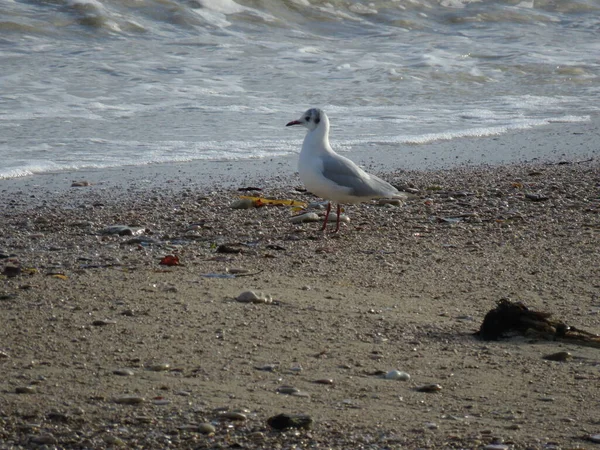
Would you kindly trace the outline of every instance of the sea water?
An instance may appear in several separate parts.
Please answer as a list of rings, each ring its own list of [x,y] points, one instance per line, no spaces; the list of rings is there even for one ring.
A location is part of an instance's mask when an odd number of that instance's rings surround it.
[[[600,110],[600,2],[589,0],[558,1],[390,0],[357,1],[341,0],[66,0],[40,1],[11,0],[0,2],[0,179],[40,173],[182,161],[265,159],[299,152],[303,133],[284,127],[309,107],[320,107],[328,113],[332,126],[332,143],[336,151],[392,149],[401,157],[408,147],[440,140],[460,140],[543,126],[552,122],[589,121]]]

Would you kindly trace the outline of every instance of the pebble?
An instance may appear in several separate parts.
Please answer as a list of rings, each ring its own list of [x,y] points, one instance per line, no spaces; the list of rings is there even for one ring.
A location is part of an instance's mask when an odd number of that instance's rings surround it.
[[[292,373],[297,373],[295,374],[302,372],[303,370],[302,366],[300,364],[296,364],[289,369]]]
[[[9,354],[3,351],[0,351],[0,359],[4,359],[9,358]]]
[[[269,372],[274,372],[278,367],[278,365],[276,364],[264,364],[266,365],[259,366],[255,366],[256,371],[257,370]]]
[[[18,394],[33,394],[37,392],[35,386],[19,386],[21,387],[16,387],[15,392]]]
[[[500,444],[489,444],[484,447],[484,450],[509,450],[509,446],[508,445]]]
[[[589,436],[589,440],[594,443],[600,444],[600,434],[594,434],[596,435],[591,435]]]
[[[403,205],[403,201],[401,199],[393,198],[391,199],[379,199],[378,204],[378,205],[382,206],[387,205],[397,206],[401,206]]]
[[[328,385],[332,385],[334,384],[334,380],[329,378],[323,378],[325,379],[320,379],[314,380],[314,383],[319,384]]]
[[[566,351],[562,351],[554,353],[543,356],[543,359],[554,361],[558,361],[563,362],[571,358],[572,357],[571,353],[570,353]]]
[[[273,301],[271,296],[263,293],[257,294],[253,291],[245,291],[240,294],[236,297],[236,301],[244,303],[260,303],[271,304]]]
[[[100,326],[113,325],[117,323],[115,320],[103,319],[97,319],[99,320],[94,320],[92,323],[93,326]]]
[[[122,439],[116,436],[109,435],[105,437],[105,442],[111,446],[118,447],[123,447],[127,444]]]
[[[548,200],[549,198],[548,196],[538,193],[525,193],[525,198],[531,201],[536,202],[540,202]]]
[[[219,415],[220,418],[224,418],[230,420],[239,421],[243,421],[247,420],[247,416],[243,413],[238,411],[225,411]]]
[[[302,397],[309,398],[310,396],[311,395],[306,392],[302,391],[297,388],[290,386],[280,386],[276,391],[281,394],[289,395],[298,397]]]
[[[313,423],[313,419],[309,415],[301,414],[297,414],[295,415],[282,413],[278,415],[270,417],[267,421],[268,424],[271,428],[279,430],[284,430],[290,428],[294,428],[309,429]]]
[[[438,392],[442,390],[442,386],[438,384],[428,384],[415,388],[419,392],[426,392],[430,393],[434,392]]]
[[[152,423],[154,420],[152,417],[148,416],[135,416],[134,418],[137,423],[141,423],[146,424]]]
[[[290,386],[281,386],[277,388],[277,392],[282,394],[291,395],[297,394],[300,390],[294,387]]]
[[[249,440],[256,441],[261,441],[265,439],[265,435],[263,432],[259,431],[255,431],[248,434],[247,437]]]
[[[121,396],[123,397],[118,397],[113,401],[118,404],[132,405],[144,403],[145,402],[145,398],[137,396]]]
[[[337,214],[332,212],[329,214],[328,221],[329,222],[337,222]],[[346,215],[345,214],[341,214],[340,217],[340,224],[341,222],[345,223],[349,223],[350,222],[350,218]]]
[[[133,236],[134,235],[142,234],[143,229],[134,229],[128,226],[124,225],[112,225],[104,228],[99,231],[100,234],[105,235]]]
[[[200,423],[197,428],[198,432],[199,432],[203,434],[214,434],[216,431],[216,429],[212,424],[208,423]]]
[[[78,181],[74,181],[72,182],[71,187],[85,187],[90,186],[90,182],[86,180],[82,180]]]
[[[291,223],[303,223],[316,222],[320,221],[319,215],[313,212],[309,212],[294,216],[289,219]]]
[[[49,434],[41,434],[43,435],[31,436],[30,439],[31,443],[39,445],[52,445],[57,444],[57,440],[53,435]]]
[[[171,368],[170,364],[166,363],[159,363],[161,364],[156,364],[145,367],[147,368],[147,370],[158,372],[163,371],[167,371]]]
[[[410,375],[407,373],[402,371],[396,370],[391,370],[385,374],[384,377],[386,379],[395,380],[406,381],[410,380]]]
[[[10,277],[15,277],[21,274],[21,267],[17,265],[6,265],[4,268],[2,273],[7,277],[12,278]]]
[[[49,412],[46,416],[46,419],[54,422],[67,423],[68,423],[70,419],[68,415],[57,411],[51,411],[53,412]]]
[[[254,201],[250,199],[238,199],[231,203],[230,207],[233,209],[249,209],[254,207]]]

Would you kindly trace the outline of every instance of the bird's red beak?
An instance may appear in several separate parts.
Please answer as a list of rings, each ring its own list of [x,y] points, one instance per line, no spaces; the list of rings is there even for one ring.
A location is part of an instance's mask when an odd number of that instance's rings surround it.
[[[300,125],[301,123],[301,122],[297,120],[293,120],[286,124],[286,126]]]

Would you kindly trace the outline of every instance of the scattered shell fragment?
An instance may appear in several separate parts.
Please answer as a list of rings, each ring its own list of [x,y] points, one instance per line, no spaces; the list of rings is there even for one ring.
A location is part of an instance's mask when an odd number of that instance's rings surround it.
[[[294,216],[290,218],[290,222],[295,224],[300,223],[316,222],[320,221],[319,215],[313,212],[307,212],[309,213],[305,213]]]
[[[300,392],[300,390],[294,387],[290,386],[281,386],[277,388],[277,392],[283,394],[289,395],[293,395],[299,392]]]
[[[504,444],[489,444],[482,448],[484,448],[484,450],[509,450],[509,446]]]
[[[137,396],[123,396],[115,398],[114,402],[118,404],[132,405],[144,403],[145,402],[145,398]]]
[[[588,438],[591,442],[600,444],[600,434],[596,434],[594,435],[590,435]]]
[[[394,369],[387,372],[384,376],[385,379],[395,380],[406,381],[410,380],[410,376],[408,373]]]
[[[4,359],[9,358],[9,354],[3,351],[0,351],[0,359]]]
[[[329,378],[324,378],[315,380],[314,381],[315,384],[332,385],[334,384],[334,380]]]
[[[156,372],[166,371],[170,370],[171,366],[170,364],[166,363],[158,363],[160,364],[156,364],[147,366],[147,370],[153,371]]]
[[[280,386],[276,391],[281,394],[289,395],[297,397],[302,397],[309,398],[310,396],[311,395],[306,392],[302,391],[292,386],[287,386],[283,385],[285,386]]]
[[[329,222],[337,222],[337,214],[332,212],[329,214],[328,221]],[[350,221],[350,217],[344,214],[341,214],[340,217],[340,222],[347,223],[351,222]]]
[[[105,235],[133,236],[143,234],[144,230],[143,228],[134,228],[124,225],[112,225],[104,228],[99,231],[100,234]]]
[[[428,384],[415,388],[419,392],[426,392],[430,393],[434,392],[438,392],[442,390],[442,386],[439,384]]]
[[[297,397],[310,398],[310,394],[307,392],[303,391],[299,391],[292,394],[290,395]]]
[[[403,205],[403,201],[400,199],[396,198],[392,198],[388,199],[384,198],[385,199],[379,199],[378,203],[380,206],[389,205],[395,206],[399,206]]]
[[[554,361],[558,361],[563,362],[571,358],[572,357],[571,353],[570,353],[566,351],[562,351],[554,353],[543,356],[543,359]]]
[[[216,429],[212,424],[208,423],[200,423],[197,428],[198,432],[199,432],[203,434],[214,434],[216,431]]]
[[[219,415],[220,418],[237,421],[243,421],[247,420],[247,416],[243,413],[238,411],[226,411]]]
[[[35,386],[18,386],[20,387],[16,387],[15,392],[18,394],[33,394],[37,392]]]
[[[244,303],[263,303],[270,304],[273,302],[272,297],[261,292],[261,293],[257,294],[253,291],[245,291],[240,294],[236,297],[236,301]]]

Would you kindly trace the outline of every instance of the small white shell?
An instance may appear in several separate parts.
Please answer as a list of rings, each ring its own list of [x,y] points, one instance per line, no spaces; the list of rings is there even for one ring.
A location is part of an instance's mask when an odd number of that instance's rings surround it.
[[[410,376],[408,373],[393,369],[395,370],[391,370],[384,375],[385,380],[386,379],[395,380],[406,381],[410,380]]]
[[[312,212],[307,212],[309,213],[305,213],[298,215],[294,216],[290,218],[290,222],[295,224],[297,223],[316,222],[320,220],[319,216],[316,213]]]

